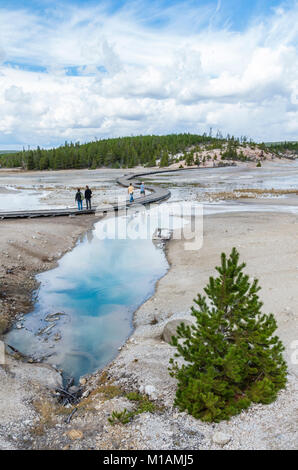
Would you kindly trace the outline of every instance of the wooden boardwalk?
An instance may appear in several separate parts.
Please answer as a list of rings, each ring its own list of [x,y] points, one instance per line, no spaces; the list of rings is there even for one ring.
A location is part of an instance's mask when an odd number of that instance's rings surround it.
[[[168,189],[152,185],[146,186],[146,190],[151,192],[150,194],[144,197],[135,198],[134,203],[129,203],[129,201],[120,206],[116,205],[106,206],[95,206],[90,210],[84,209],[79,211],[77,208],[53,209],[43,209],[23,211],[0,212],[0,220],[7,219],[28,218],[47,217],[70,216],[76,216],[90,214],[103,214],[122,210],[127,207],[132,207],[140,204],[144,205],[163,201],[169,198],[171,194]],[[140,184],[139,177],[160,173],[178,171],[176,170],[159,170],[157,171],[135,174],[126,175],[116,180],[118,184],[125,187],[129,186],[130,182],[133,182],[134,187],[138,188]]]

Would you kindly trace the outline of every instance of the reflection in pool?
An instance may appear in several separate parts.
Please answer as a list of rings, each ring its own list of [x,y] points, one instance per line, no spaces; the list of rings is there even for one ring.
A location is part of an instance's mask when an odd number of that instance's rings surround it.
[[[38,291],[34,311],[22,318],[23,329],[14,328],[6,335],[6,342],[31,357],[44,357],[46,361],[62,368],[65,374],[73,377],[77,380],[81,375],[92,372],[102,367],[115,357],[118,349],[132,332],[132,314],[153,292],[156,281],[166,273],[168,266],[163,250],[155,246],[151,240],[117,240],[96,238],[95,231],[87,234],[83,241],[61,259],[57,268],[39,275],[40,287]]]

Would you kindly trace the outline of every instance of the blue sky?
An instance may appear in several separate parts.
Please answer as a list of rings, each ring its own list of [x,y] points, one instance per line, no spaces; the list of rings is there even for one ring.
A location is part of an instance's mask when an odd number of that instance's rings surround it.
[[[137,134],[189,131],[203,132],[210,127],[238,135],[247,135],[258,140],[297,139],[297,98],[298,91],[297,56],[298,1],[259,0],[243,1],[236,0],[150,1],[98,1],[78,0],[48,1],[0,0],[0,149],[30,144],[46,146],[58,145],[66,140],[89,140],[98,137]]]
[[[211,9],[210,19],[216,11],[218,18],[218,24],[223,26],[228,25],[231,29],[240,30],[246,27],[248,23],[258,17],[265,16],[272,13],[272,8],[279,6],[281,3],[286,4],[291,2],[282,2],[279,0],[197,0],[190,1],[172,0],[163,0],[153,1],[149,0],[142,2],[119,0],[110,0],[106,2],[95,0],[61,0],[63,1],[47,0],[1,0],[1,8],[18,9],[25,9],[33,11],[43,16],[50,14],[55,15],[55,10],[64,6],[90,7],[104,4],[108,12],[112,14],[131,5],[141,4],[141,10],[146,9],[142,19],[151,26],[159,27],[163,25],[167,22],[167,9],[176,6],[185,9],[185,4],[192,8],[196,8],[206,7]],[[155,18],[151,20],[150,13],[153,9]]]

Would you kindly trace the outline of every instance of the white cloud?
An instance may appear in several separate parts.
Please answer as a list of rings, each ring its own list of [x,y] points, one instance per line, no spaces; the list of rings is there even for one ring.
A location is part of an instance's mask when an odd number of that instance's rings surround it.
[[[7,102],[18,103],[18,104],[23,103],[27,103],[31,100],[31,95],[28,93],[24,93],[24,92],[22,88],[18,86],[12,85],[4,90],[4,97]]]
[[[223,9],[220,0],[214,12],[207,9],[185,10],[184,15],[173,6],[164,13],[168,21],[158,28],[148,25],[141,15],[140,7],[122,9],[113,15],[107,13],[104,7],[58,10],[42,18],[23,10],[17,11],[0,10],[0,29],[1,33],[0,64],[0,145],[16,143],[47,146],[62,143],[65,139],[82,141],[107,136],[185,131],[202,132],[211,127],[239,135],[245,134],[261,140],[297,139],[297,86],[298,80],[297,55],[297,39],[298,3],[294,3],[292,9],[276,9],[271,17],[261,23],[252,23],[244,32],[235,32],[213,26],[207,20]],[[26,71],[24,66],[44,67],[46,72]],[[196,30],[192,23],[200,17],[200,29]],[[79,76],[69,76],[69,68],[78,72]],[[19,68],[8,64],[19,63]],[[154,9],[151,14],[154,21]]]

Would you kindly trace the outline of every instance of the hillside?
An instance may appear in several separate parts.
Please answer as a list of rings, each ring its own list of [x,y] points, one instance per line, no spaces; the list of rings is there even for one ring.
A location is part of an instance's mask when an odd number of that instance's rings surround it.
[[[298,156],[298,141],[293,141],[291,142],[275,142],[267,143],[266,145],[270,150],[279,155],[282,157],[289,158],[297,158]]]
[[[39,147],[35,150],[30,150],[13,153],[3,153],[0,157],[0,163],[2,167],[14,168],[19,167],[29,170],[35,170],[83,168],[89,168],[93,169],[102,167],[117,168],[132,168],[139,165],[147,167],[177,165],[182,167],[195,165],[206,166],[214,165],[218,166],[235,161],[249,161],[256,162],[267,159],[272,159],[279,157],[296,158],[298,151],[298,143],[272,144],[268,146],[247,141],[245,137],[240,139],[228,136],[227,138],[209,136],[206,134],[200,135],[184,133],[161,136],[153,135],[107,139],[99,140],[83,144],[66,142],[64,146],[47,150]]]

